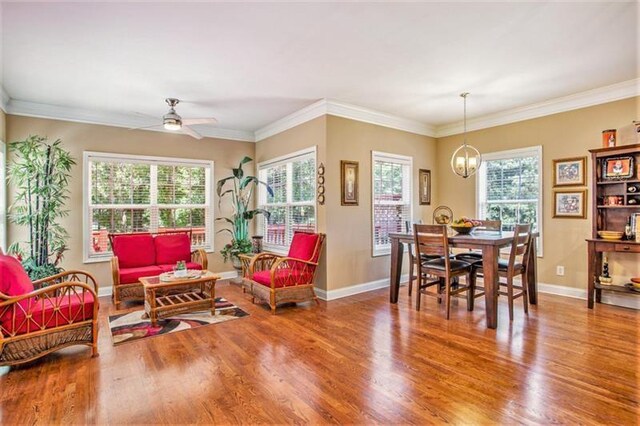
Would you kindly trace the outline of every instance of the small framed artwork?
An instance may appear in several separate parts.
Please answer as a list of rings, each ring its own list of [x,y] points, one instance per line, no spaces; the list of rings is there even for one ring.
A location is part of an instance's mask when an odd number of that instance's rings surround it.
[[[359,163],[355,161],[349,161],[341,160],[341,205],[346,206],[358,206],[358,187],[359,183],[358,178],[358,167]]]
[[[431,174],[430,170],[424,169],[419,169],[419,205],[431,205]]]
[[[627,179],[633,177],[634,169],[634,158],[630,156],[625,157],[618,157],[608,158],[603,161],[603,178],[608,180],[621,179]]]
[[[586,219],[586,202],[587,190],[576,190],[574,191],[554,191],[554,209],[553,218],[577,218]]]
[[[581,157],[561,159],[553,160],[553,187],[570,186],[582,186],[586,185],[586,155],[585,157]]]

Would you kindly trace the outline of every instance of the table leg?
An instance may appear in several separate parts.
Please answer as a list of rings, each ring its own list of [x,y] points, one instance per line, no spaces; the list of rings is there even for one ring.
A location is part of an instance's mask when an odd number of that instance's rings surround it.
[[[529,253],[527,276],[528,290],[529,303],[532,305],[537,305],[537,247],[536,243],[537,238],[533,237]]]
[[[497,328],[497,316],[498,280],[498,265],[499,249],[497,246],[487,245],[483,245],[483,267],[485,295],[486,317],[487,327],[493,329]]]
[[[390,278],[390,303],[397,303],[398,299],[400,283],[400,277],[402,272],[403,250],[403,245],[398,238],[391,238],[391,255]]]
[[[211,305],[212,303],[211,312],[212,316],[214,316],[218,313],[216,313],[215,304],[215,282],[212,282],[211,285],[210,295],[211,297]]]

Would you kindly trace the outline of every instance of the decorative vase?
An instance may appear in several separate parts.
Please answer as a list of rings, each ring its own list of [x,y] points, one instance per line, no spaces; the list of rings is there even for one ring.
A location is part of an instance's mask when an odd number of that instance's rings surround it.
[[[263,248],[263,236],[255,235],[257,236],[252,236],[252,249],[253,253],[261,253]]]

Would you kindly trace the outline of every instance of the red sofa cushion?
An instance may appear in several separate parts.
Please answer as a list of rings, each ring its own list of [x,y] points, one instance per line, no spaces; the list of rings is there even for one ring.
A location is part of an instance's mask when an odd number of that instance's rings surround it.
[[[290,257],[307,261],[317,262],[319,255],[315,250],[318,243],[319,235],[314,233],[295,232],[289,250],[288,257]]]
[[[118,256],[119,268],[133,268],[154,265],[156,260],[154,240],[152,234],[133,234],[129,235],[118,235],[113,238],[113,250],[114,256]]]
[[[142,277],[156,276],[164,272],[160,267],[153,265],[155,266],[150,266],[131,268],[121,268],[119,272],[120,278],[120,284],[125,284],[138,283],[139,278]]]
[[[75,323],[93,318],[94,298],[90,292],[75,294],[68,294],[54,298],[38,300],[34,299],[29,300],[31,305],[28,310],[31,314],[31,318],[28,318],[22,310],[17,309],[15,319],[15,330],[12,329],[13,325],[11,317],[3,318],[2,323],[2,327],[10,333],[18,335],[36,331],[43,329],[48,329],[68,324]],[[54,307],[60,306],[59,310]]]
[[[162,265],[157,265],[162,271],[163,272],[169,272],[173,271],[176,265],[174,264],[160,264]],[[187,269],[191,269],[200,270],[202,269],[202,265],[192,262],[186,262],[186,265]]]
[[[156,255],[156,264],[171,264],[175,265],[178,261],[190,262],[191,258],[191,245],[189,235],[186,233],[179,233],[177,234],[171,234],[157,235],[154,239]]]
[[[16,258],[6,255],[0,255],[0,292],[8,296],[19,296],[34,291],[34,287],[31,280],[21,264]]]
[[[275,288],[279,288],[299,284],[308,284],[312,277],[312,273],[306,270],[303,272],[299,271],[301,270],[284,268],[277,270],[275,278]],[[271,271],[269,270],[255,272],[252,279],[257,283],[271,288]]]

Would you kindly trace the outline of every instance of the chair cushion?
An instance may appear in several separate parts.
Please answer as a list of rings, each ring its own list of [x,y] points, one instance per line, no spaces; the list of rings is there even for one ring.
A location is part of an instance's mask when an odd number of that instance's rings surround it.
[[[175,265],[178,261],[190,262],[191,258],[191,242],[187,233],[179,233],[177,234],[164,234],[158,235],[154,238],[155,248],[155,260],[156,264],[171,264]]]
[[[474,262],[478,260],[482,260],[482,254],[483,253],[479,252],[468,251],[468,252],[459,253],[454,257],[457,259],[469,262]]]
[[[422,262],[422,266],[429,269],[439,270],[444,271],[446,266],[444,257],[439,259]],[[471,264],[470,263],[455,259],[450,259],[450,267],[451,271],[456,271],[465,269],[470,268]]]
[[[156,260],[154,240],[152,234],[134,234],[130,235],[118,235],[113,238],[113,250],[114,256],[117,256],[120,268],[133,268],[154,265]]]
[[[508,266],[509,262],[507,259],[499,259],[498,262],[498,270],[501,271],[505,272],[508,270]],[[523,269],[525,267],[520,263],[515,263],[514,266],[514,270],[517,272]],[[482,260],[474,262],[474,266],[479,269],[482,269]]]
[[[137,283],[140,277],[156,276],[164,272],[162,268],[155,266],[149,266],[130,268],[120,268],[120,284],[126,284]]]
[[[24,269],[21,263],[14,257],[6,255],[0,255],[0,292],[8,296],[19,296],[34,291],[34,287],[31,280]]]
[[[11,318],[4,318],[2,322],[2,327],[11,333],[14,332],[18,335],[36,331],[79,322],[93,318],[94,299],[92,294],[88,292],[76,294],[71,294],[39,300],[32,299],[30,308],[31,316],[29,319],[22,310],[17,309],[15,319],[15,330],[12,330],[13,325]],[[55,308],[59,305],[59,309]]]
[[[319,234],[312,233],[296,232],[293,237],[290,248],[288,253],[288,257],[314,262],[317,262],[320,253],[315,250],[318,243]]]
[[[302,271],[295,269],[282,268],[277,270],[275,280],[275,287],[279,288],[287,286],[292,286],[296,284],[308,284],[312,278],[312,273],[309,271]],[[264,286],[271,287],[271,271],[269,270],[255,272],[252,277],[253,281]]]
[[[162,271],[163,272],[168,272],[173,271],[176,265],[175,264],[163,264],[157,265]],[[202,269],[202,265],[199,264],[194,262],[186,262],[186,265],[187,269],[191,269],[200,270]]]

